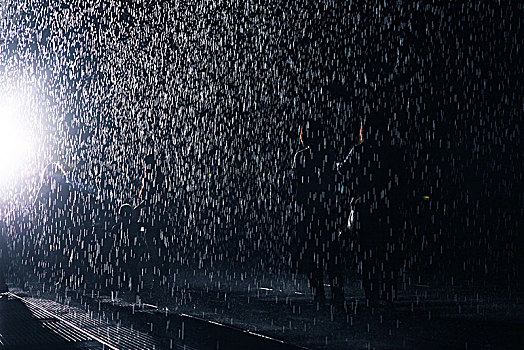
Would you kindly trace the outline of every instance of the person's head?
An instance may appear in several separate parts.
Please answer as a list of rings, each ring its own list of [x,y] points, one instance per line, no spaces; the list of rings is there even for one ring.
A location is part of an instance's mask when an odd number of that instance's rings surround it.
[[[120,206],[118,216],[120,222],[127,226],[130,225],[134,218],[135,212],[134,214],[134,209],[131,205],[126,203]]]
[[[58,163],[52,163],[45,167],[41,174],[41,185],[39,190],[38,199],[46,204],[51,196],[51,203],[57,207],[64,208],[70,196],[72,190],[66,173],[63,167]]]
[[[146,167],[150,166],[154,166],[156,162],[155,159],[155,155],[153,153],[149,153],[144,159],[144,166]]]
[[[314,120],[304,122],[301,126],[300,131],[300,138],[301,144],[305,147],[310,147],[314,148],[322,145],[326,143],[326,137],[327,139],[326,131],[321,122]]]
[[[51,184],[51,182],[65,183],[69,182],[69,180],[66,172],[62,165],[58,163],[50,163],[45,167],[41,173],[41,185],[47,184]]]
[[[157,153],[156,155],[150,154],[144,158],[144,172],[142,180],[142,187],[140,197],[143,197],[143,195],[150,196],[152,193],[146,193],[151,191],[153,187],[157,187],[162,186],[165,180],[165,175],[163,170],[162,165],[164,161],[164,153]]]
[[[360,138],[360,142],[366,141],[369,142],[378,142],[382,141],[387,134],[388,130],[388,120],[381,113],[377,113],[372,115],[367,116],[365,120],[361,122]]]

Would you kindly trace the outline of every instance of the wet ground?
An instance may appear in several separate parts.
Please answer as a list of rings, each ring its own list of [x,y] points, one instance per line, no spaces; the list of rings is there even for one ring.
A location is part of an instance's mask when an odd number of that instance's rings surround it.
[[[35,280],[25,283],[25,293],[34,297],[54,300],[88,310],[101,319],[150,334],[161,348],[187,347],[200,349],[249,347],[254,348],[301,347],[315,349],[443,349],[518,349],[524,347],[524,307],[521,295],[502,290],[470,287],[466,288],[438,288],[427,285],[403,284],[399,299],[392,308],[372,308],[366,305],[357,279],[348,279],[346,285],[346,306],[342,309],[333,307],[328,300],[324,305],[313,302],[305,279],[299,276],[282,274],[275,278],[266,279],[255,271],[238,273],[181,268],[169,282],[162,285],[153,279],[144,280],[144,291],[138,296],[120,288],[99,290],[69,289],[60,284],[44,284]],[[255,334],[270,338],[266,344],[260,342],[262,338],[251,338]]]
[[[25,350],[36,349],[108,349],[112,350],[119,349],[150,349],[155,348],[155,341],[151,336],[125,327],[121,327],[97,317],[87,310],[43,298],[32,298],[22,291],[15,288],[14,292],[0,294],[0,348]]]

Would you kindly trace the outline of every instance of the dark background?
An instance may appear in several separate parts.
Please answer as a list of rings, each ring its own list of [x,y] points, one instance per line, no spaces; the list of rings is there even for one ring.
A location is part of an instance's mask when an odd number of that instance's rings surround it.
[[[320,118],[332,127],[334,146],[341,160],[356,141],[360,119],[381,110],[390,118],[390,128],[405,150],[405,167],[411,178],[405,190],[417,198],[428,194],[430,201],[410,201],[405,243],[408,275],[431,282],[481,284],[496,282],[515,289],[522,260],[522,184],[520,122],[524,106],[522,83],[522,4],[486,2],[451,4],[430,1],[374,3],[360,2],[299,1],[267,4],[241,1],[201,1],[175,5],[164,1],[7,1],[1,6],[0,73],[6,83],[13,75],[34,87],[40,97],[39,129],[45,137],[44,161],[59,161],[71,171],[71,180],[92,185],[104,173],[103,197],[116,205],[135,200],[140,186],[143,156],[152,152],[165,154],[170,193],[175,199],[168,204],[177,215],[171,240],[173,256],[180,262],[243,264],[265,272],[287,268],[287,250],[294,225],[290,170],[293,153],[299,149],[298,128],[303,119]],[[35,179],[25,191],[34,193]]]

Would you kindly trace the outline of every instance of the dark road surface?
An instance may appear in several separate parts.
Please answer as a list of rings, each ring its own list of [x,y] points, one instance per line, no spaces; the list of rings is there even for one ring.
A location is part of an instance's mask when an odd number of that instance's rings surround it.
[[[32,317],[36,334],[42,334],[41,338],[67,348],[73,343],[76,348],[96,348],[103,342],[121,349],[171,348],[200,349],[296,349],[300,348],[323,349],[524,349],[524,318],[522,296],[505,292],[456,288],[445,290],[422,285],[405,286],[393,309],[367,307],[357,280],[346,283],[346,300],[345,311],[334,308],[328,303],[320,305],[313,302],[305,281],[294,280],[292,276],[284,276],[279,280],[268,280],[244,277],[239,280],[218,274],[212,275],[195,271],[179,271],[176,281],[162,287],[153,287],[153,280],[137,303],[136,297],[121,290],[88,291],[68,290],[59,286],[47,287],[38,282],[26,283],[25,291],[12,289],[21,299],[3,298],[1,322],[0,334],[6,332],[23,338],[22,333],[13,332],[9,315],[15,314],[15,319]],[[49,316],[48,312],[59,317],[58,321]],[[79,329],[73,329],[63,322],[68,322]]]
[[[92,313],[76,308],[49,300],[29,297],[19,293],[6,293],[0,299],[0,348],[5,349],[148,349],[155,348],[155,343],[150,336],[131,330],[113,325],[92,317]]]

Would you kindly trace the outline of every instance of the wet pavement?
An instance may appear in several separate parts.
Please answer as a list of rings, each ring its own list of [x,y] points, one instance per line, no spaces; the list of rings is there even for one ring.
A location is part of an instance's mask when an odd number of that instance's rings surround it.
[[[473,287],[441,289],[420,284],[402,285],[399,299],[392,308],[373,308],[366,305],[357,279],[348,279],[346,285],[346,303],[343,309],[333,307],[329,302],[329,286],[327,290],[328,301],[323,305],[313,302],[305,280],[293,275],[282,274],[279,279],[270,279],[242,273],[242,277],[201,270],[181,269],[176,273],[176,279],[163,284],[153,280],[145,282],[143,292],[138,296],[121,289],[89,290],[71,290],[58,285],[47,287],[37,282],[26,284],[26,293],[38,298],[51,299],[89,311],[93,317],[118,326],[136,330],[154,339],[156,348],[189,348],[202,349],[245,348],[260,349],[273,348],[348,349],[445,349],[518,349],[524,346],[524,308],[521,295]]]
[[[155,341],[148,335],[103,321],[94,317],[92,313],[72,306],[41,298],[31,298],[21,291],[15,290],[16,293],[4,293],[0,298],[0,349],[7,349],[146,349],[156,349]]]

